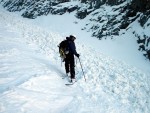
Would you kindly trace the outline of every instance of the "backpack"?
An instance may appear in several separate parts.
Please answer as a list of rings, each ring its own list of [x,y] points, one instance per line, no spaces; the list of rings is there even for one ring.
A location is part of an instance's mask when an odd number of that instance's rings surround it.
[[[59,45],[58,48],[59,46],[59,51],[60,57],[64,60],[66,58],[66,54],[68,54],[69,53],[68,44],[67,40],[63,40]]]

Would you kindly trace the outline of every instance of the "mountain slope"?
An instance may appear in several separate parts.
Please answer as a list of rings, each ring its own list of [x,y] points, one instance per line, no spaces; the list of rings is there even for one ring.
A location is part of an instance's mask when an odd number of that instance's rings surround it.
[[[33,26],[29,20],[23,19],[18,16],[7,12],[3,10],[0,10],[0,31],[1,29],[0,38],[0,58],[1,56],[0,64],[1,70],[0,76],[1,80],[0,85],[0,102],[0,112],[7,113],[25,113],[23,112],[32,113],[40,113],[42,112],[47,113],[51,112],[52,113],[85,113],[121,113],[148,113],[150,109],[149,91],[149,81],[148,77],[143,72],[136,68],[128,65],[120,61],[112,59],[111,58],[96,51],[81,42],[76,42],[78,51],[84,55],[80,57],[83,66],[87,81],[85,83],[81,68],[79,63],[76,64],[76,71],[78,72],[76,76],[78,80],[77,84],[73,86],[68,87],[64,85],[67,80],[60,79],[64,72],[63,67],[60,67],[60,62],[57,45],[60,41],[64,39],[60,34],[44,30],[44,29],[34,25]],[[14,75],[11,75],[13,71]]]
[[[86,20],[86,22],[82,28],[82,30],[86,30],[88,33],[89,31],[92,36],[96,37],[101,40],[102,39],[108,39],[106,38],[114,39],[122,34],[127,33],[125,32],[130,32],[134,35],[131,37],[135,38],[139,46],[138,50],[141,51],[144,56],[148,59],[150,59],[150,35],[148,31],[150,28],[150,18],[149,20],[150,14],[150,4],[149,0],[142,1],[140,0],[131,0],[133,1],[127,0],[128,1],[122,0],[113,0],[115,1],[109,0],[107,1],[103,0],[99,1],[95,0],[93,1],[89,0],[81,1],[72,1],[68,2],[68,0],[59,0],[55,1],[51,0],[40,0],[36,1],[20,0],[1,0],[0,2],[8,11],[12,12],[17,11],[21,11],[21,13],[23,17],[35,19],[36,18],[43,15],[48,15],[52,14],[61,15],[65,14],[68,12],[70,13],[75,12],[75,17]],[[133,27],[137,24],[140,26],[138,26],[139,30]]]

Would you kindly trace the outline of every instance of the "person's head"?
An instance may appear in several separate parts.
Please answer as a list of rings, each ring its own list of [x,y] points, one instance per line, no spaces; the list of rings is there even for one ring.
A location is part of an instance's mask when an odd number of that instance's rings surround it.
[[[73,41],[77,38],[73,35],[70,35],[70,39]]]

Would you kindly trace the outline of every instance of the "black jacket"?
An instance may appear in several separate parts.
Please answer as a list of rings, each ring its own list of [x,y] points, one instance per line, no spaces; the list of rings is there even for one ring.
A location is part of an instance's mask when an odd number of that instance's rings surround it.
[[[74,41],[70,40],[72,39],[67,39],[68,43],[69,54],[77,55],[78,53],[76,51],[76,47]]]

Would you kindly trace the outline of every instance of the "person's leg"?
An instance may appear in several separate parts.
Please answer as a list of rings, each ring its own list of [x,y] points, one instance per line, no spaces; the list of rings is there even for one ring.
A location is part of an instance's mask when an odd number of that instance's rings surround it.
[[[66,73],[67,75],[70,71],[69,66],[69,56],[66,56],[65,61],[65,67]]]
[[[75,66],[74,55],[71,55],[70,58],[70,67],[71,79],[75,79]]]

